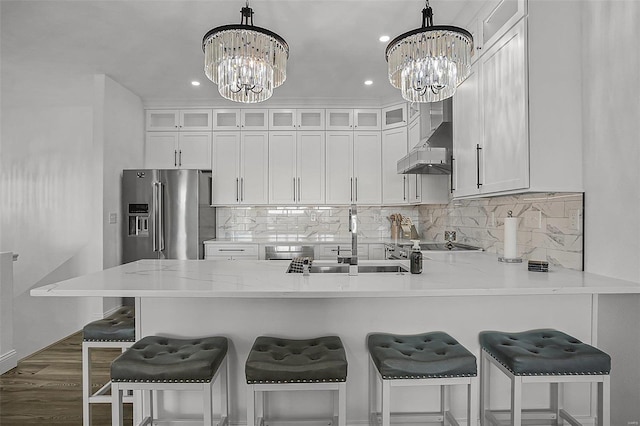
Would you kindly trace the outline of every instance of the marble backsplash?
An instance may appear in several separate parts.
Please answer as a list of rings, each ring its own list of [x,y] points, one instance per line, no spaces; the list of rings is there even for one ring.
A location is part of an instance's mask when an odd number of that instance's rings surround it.
[[[456,230],[458,242],[479,246],[490,252],[500,255],[504,254],[504,219],[511,210],[513,215],[518,218],[517,243],[518,255],[525,260],[546,260],[551,264],[579,270],[583,270],[583,193],[531,193],[509,196],[453,201],[446,205],[424,205],[419,207],[419,230],[425,240],[443,241],[444,230]],[[577,213],[577,221],[572,219]]]
[[[261,207],[225,207],[216,209],[217,223],[217,238],[250,239],[269,239],[285,241],[290,240],[304,239],[333,240],[349,238],[348,207],[303,206]],[[358,206],[358,236],[364,238],[390,238],[391,221],[387,218],[392,214],[398,213],[411,218],[412,222],[417,226],[419,218],[418,206],[390,207],[370,207]]]

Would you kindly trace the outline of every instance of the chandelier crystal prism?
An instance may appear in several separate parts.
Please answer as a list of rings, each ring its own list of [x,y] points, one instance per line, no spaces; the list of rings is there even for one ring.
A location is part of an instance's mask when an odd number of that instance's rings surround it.
[[[273,90],[283,84],[286,79],[286,67],[289,54],[289,47],[285,40],[274,32],[253,25],[253,12],[247,0],[246,6],[241,9],[241,23],[237,25],[233,24],[217,27],[207,32],[203,39],[202,46],[205,58],[205,75],[213,82],[218,85],[218,90],[221,96],[232,101],[246,103],[255,103],[267,100],[272,96]]]
[[[386,48],[386,59],[388,63],[388,72],[390,83],[396,88],[401,89],[403,98],[411,102],[436,102],[449,98],[455,93],[456,87],[466,79],[470,73],[473,44],[473,37],[469,32],[461,28],[452,26],[433,26],[433,12],[428,0],[422,12],[422,27],[402,34],[391,41]]]

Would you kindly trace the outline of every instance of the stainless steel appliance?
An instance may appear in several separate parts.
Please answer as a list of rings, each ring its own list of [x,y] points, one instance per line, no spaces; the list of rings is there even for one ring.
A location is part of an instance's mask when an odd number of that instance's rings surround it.
[[[459,243],[447,242],[445,243],[420,243],[420,251],[424,254],[431,252],[474,252],[483,251],[482,248]],[[385,244],[385,255],[387,259],[408,259],[411,251],[412,243],[410,242],[399,242],[395,244]]]
[[[203,241],[215,238],[215,209],[211,207],[211,172],[199,170],[175,170],[138,169],[123,171],[122,183],[123,225],[123,263],[144,259],[204,259]]]

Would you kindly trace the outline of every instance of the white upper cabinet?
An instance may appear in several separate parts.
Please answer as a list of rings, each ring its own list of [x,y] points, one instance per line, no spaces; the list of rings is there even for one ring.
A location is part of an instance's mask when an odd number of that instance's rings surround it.
[[[297,130],[301,130],[306,131],[310,130],[312,131],[325,130],[325,109],[297,109],[296,112],[296,120]]]
[[[325,109],[269,109],[269,129],[273,131],[284,130],[299,130],[303,131],[314,130],[325,130]]]
[[[212,179],[212,205],[233,205],[237,204],[254,205],[268,204],[268,132],[214,132],[213,144]]]
[[[335,205],[350,204],[353,200],[353,132],[349,131],[338,132],[330,131],[326,131],[326,204],[331,205]]]
[[[478,67],[476,63],[472,68],[469,76],[457,89],[453,101],[453,136],[454,140],[453,149],[452,180],[451,191],[454,196],[466,196],[479,193],[480,183],[479,167],[481,140],[479,107],[480,109]]]
[[[324,158],[325,154],[324,137],[324,132],[271,132],[269,138],[269,204],[324,204],[325,167]]]
[[[381,169],[382,165],[381,154],[381,132],[359,131],[354,133],[353,152],[353,201],[358,204],[373,205],[380,205],[382,201],[382,177]]]
[[[261,131],[268,130],[269,126],[268,119],[268,110],[264,109],[213,109],[213,131],[236,131],[240,130]]]
[[[407,154],[407,127],[400,127],[395,129],[384,131],[382,133],[382,200],[383,204],[406,204],[409,202],[408,185],[408,175],[400,174],[397,173],[397,161]]]
[[[406,126],[408,122],[407,117],[407,103],[403,101],[403,103],[384,108],[382,110],[382,130],[387,130],[396,128]]]
[[[528,188],[529,184],[529,150],[527,126],[527,92],[526,69],[526,34],[525,21],[523,20],[509,31],[479,59],[482,106],[481,115],[483,134],[480,154],[481,176],[481,192],[495,192]]]
[[[270,130],[274,131],[283,130],[296,130],[296,109],[269,109],[269,126]]]
[[[353,109],[326,109],[326,130],[353,130]]]
[[[212,109],[189,109],[187,110],[146,110],[146,131],[207,131],[212,129]]]
[[[523,2],[519,0],[503,0],[490,20],[482,18],[485,44],[469,78],[459,87],[454,99],[454,164],[453,195],[459,197],[524,192],[579,192],[583,190],[582,173],[580,82],[576,77],[580,75],[580,14],[578,2]],[[492,18],[505,23],[498,30],[491,28]],[[558,33],[567,34],[567,37],[556,37]]]
[[[476,48],[476,52],[482,52],[487,50],[521,19],[526,15],[527,0],[492,0],[487,2],[474,21],[472,28],[472,34],[474,37],[474,44]]]
[[[354,130],[362,131],[363,130],[381,130],[381,113],[380,109],[355,109],[353,113],[354,121]]]

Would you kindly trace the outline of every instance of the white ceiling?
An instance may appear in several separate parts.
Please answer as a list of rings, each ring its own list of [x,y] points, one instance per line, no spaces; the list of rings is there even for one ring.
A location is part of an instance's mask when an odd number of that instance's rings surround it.
[[[105,0],[74,0],[14,1],[2,0],[0,4],[1,26],[1,61],[3,77],[29,69],[34,72],[73,75],[104,73],[140,96],[147,105],[172,104],[223,104],[215,85],[206,79],[203,72],[202,36],[213,27],[240,22],[240,8],[244,6],[245,0]],[[254,24],[271,30],[282,36],[290,46],[287,81],[277,89],[268,104],[307,103],[358,103],[381,104],[401,97],[388,81],[384,53],[387,44],[377,41],[383,33],[393,37],[420,26],[424,0],[251,0],[250,5],[254,10]],[[465,25],[484,2],[480,0],[431,0],[436,25]],[[191,80],[201,80],[201,87],[192,87]],[[373,86],[363,86],[366,79],[374,80]]]

